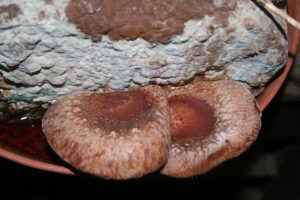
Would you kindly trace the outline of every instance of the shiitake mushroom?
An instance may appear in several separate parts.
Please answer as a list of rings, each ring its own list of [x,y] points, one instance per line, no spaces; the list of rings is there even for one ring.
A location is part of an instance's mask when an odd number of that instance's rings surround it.
[[[170,118],[168,102],[165,91],[158,86],[149,86],[133,91],[110,93],[97,93],[87,92],[74,94],[66,97],[60,100],[47,111],[42,121],[42,125],[44,133],[48,142],[55,152],[64,160],[81,171],[108,179],[123,179],[136,178],[160,168],[167,161],[170,141]]]
[[[230,80],[221,80],[217,81],[206,81],[188,85],[177,88],[169,93],[169,102],[171,113],[171,123],[172,141],[168,161],[160,173],[170,176],[181,178],[202,174],[219,164],[229,159],[236,157],[246,150],[255,140],[260,129],[261,124],[260,120],[261,114],[253,96],[247,88],[240,83]]]
[[[204,173],[221,163],[239,155],[247,149],[255,140],[260,129],[260,118],[261,114],[254,98],[250,91],[240,83],[230,80],[220,80],[218,81],[206,81],[180,86],[166,92],[158,86],[148,86],[135,90],[123,92],[101,93],[86,92],[70,95],[60,100],[49,109],[45,115],[42,122],[43,130],[49,144],[62,159],[81,171],[109,179],[126,179],[140,177],[148,173],[161,169],[161,173],[171,177],[184,178]]]

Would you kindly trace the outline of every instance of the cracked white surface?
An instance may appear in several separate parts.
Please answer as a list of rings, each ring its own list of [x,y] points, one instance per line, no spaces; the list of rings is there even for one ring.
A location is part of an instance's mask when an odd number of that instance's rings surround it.
[[[1,0],[0,6],[16,3],[24,13],[0,25],[0,72],[14,87],[10,90],[10,94],[33,96],[33,102],[50,102],[65,94],[80,90],[101,90],[108,87],[114,90],[123,90],[131,87],[152,84],[169,84],[192,78],[197,74],[209,77],[225,76],[240,81],[253,88],[261,88],[284,66],[287,56],[287,42],[271,19],[260,10],[250,1],[239,1],[237,10],[230,15],[228,27],[222,28],[213,16],[207,16],[201,20],[187,22],[183,34],[175,37],[167,44],[152,44],[142,39],[130,41],[111,41],[108,37],[104,36],[101,42],[94,42],[89,39],[73,25],[67,22],[64,10],[69,0],[55,1],[51,4],[47,4],[43,1],[27,0]],[[246,28],[245,21],[256,26],[252,29]],[[20,108],[25,107],[24,103]]]

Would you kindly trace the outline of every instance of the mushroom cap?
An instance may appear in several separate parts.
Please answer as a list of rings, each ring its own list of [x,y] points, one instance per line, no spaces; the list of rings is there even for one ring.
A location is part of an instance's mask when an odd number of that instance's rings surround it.
[[[229,80],[221,80],[217,81],[212,81],[200,82],[180,87],[175,89],[169,93],[169,98],[171,117],[171,125],[172,139],[168,162],[164,167],[160,173],[174,177],[183,178],[201,174],[206,172],[222,162],[235,157],[239,155],[247,149],[255,140],[260,129],[261,124],[260,120],[261,114],[254,98],[248,89],[240,83]]]
[[[46,113],[42,121],[43,130],[48,142],[55,152],[64,160],[81,171],[108,179],[121,179],[136,178],[148,173],[156,170],[166,163],[167,159],[170,142],[170,116],[168,102],[166,93],[158,86],[148,86],[138,90],[122,92],[108,93],[97,93],[87,92],[70,95],[60,100],[52,106]]]

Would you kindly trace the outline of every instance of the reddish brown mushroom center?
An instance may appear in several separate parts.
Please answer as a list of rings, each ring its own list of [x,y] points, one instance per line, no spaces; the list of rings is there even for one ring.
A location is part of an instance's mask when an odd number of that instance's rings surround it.
[[[131,91],[127,92],[108,93],[100,94],[95,94],[91,95],[91,102],[90,106],[96,110],[99,113],[107,117],[112,118],[116,118],[120,120],[129,120],[133,118],[133,117],[146,110],[149,108],[149,103],[146,98],[144,94],[140,91]]]
[[[172,139],[189,138],[193,138],[195,137],[202,138],[206,137],[213,132],[215,120],[213,109],[206,103],[198,98],[192,97],[172,96],[169,101],[171,114],[171,121]]]

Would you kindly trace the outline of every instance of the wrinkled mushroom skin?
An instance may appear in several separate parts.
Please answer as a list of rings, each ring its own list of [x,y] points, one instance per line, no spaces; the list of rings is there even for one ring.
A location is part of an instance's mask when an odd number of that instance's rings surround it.
[[[204,173],[221,163],[229,159],[236,157],[246,150],[255,140],[260,129],[260,118],[261,114],[258,108],[254,98],[247,88],[241,84],[230,80],[224,80],[220,81],[209,81],[183,86],[169,93],[171,115],[172,133],[172,141],[169,158],[167,163],[161,172],[166,175],[179,178],[188,177]],[[195,107],[196,111],[192,111]]]
[[[170,116],[166,93],[159,86],[150,86],[134,91],[114,93],[82,93],[71,95],[60,100],[49,109],[45,115],[42,122],[43,130],[50,145],[59,156],[76,168],[82,171],[109,179],[121,179],[136,178],[148,173],[156,170],[166,163],[170,141]]]

